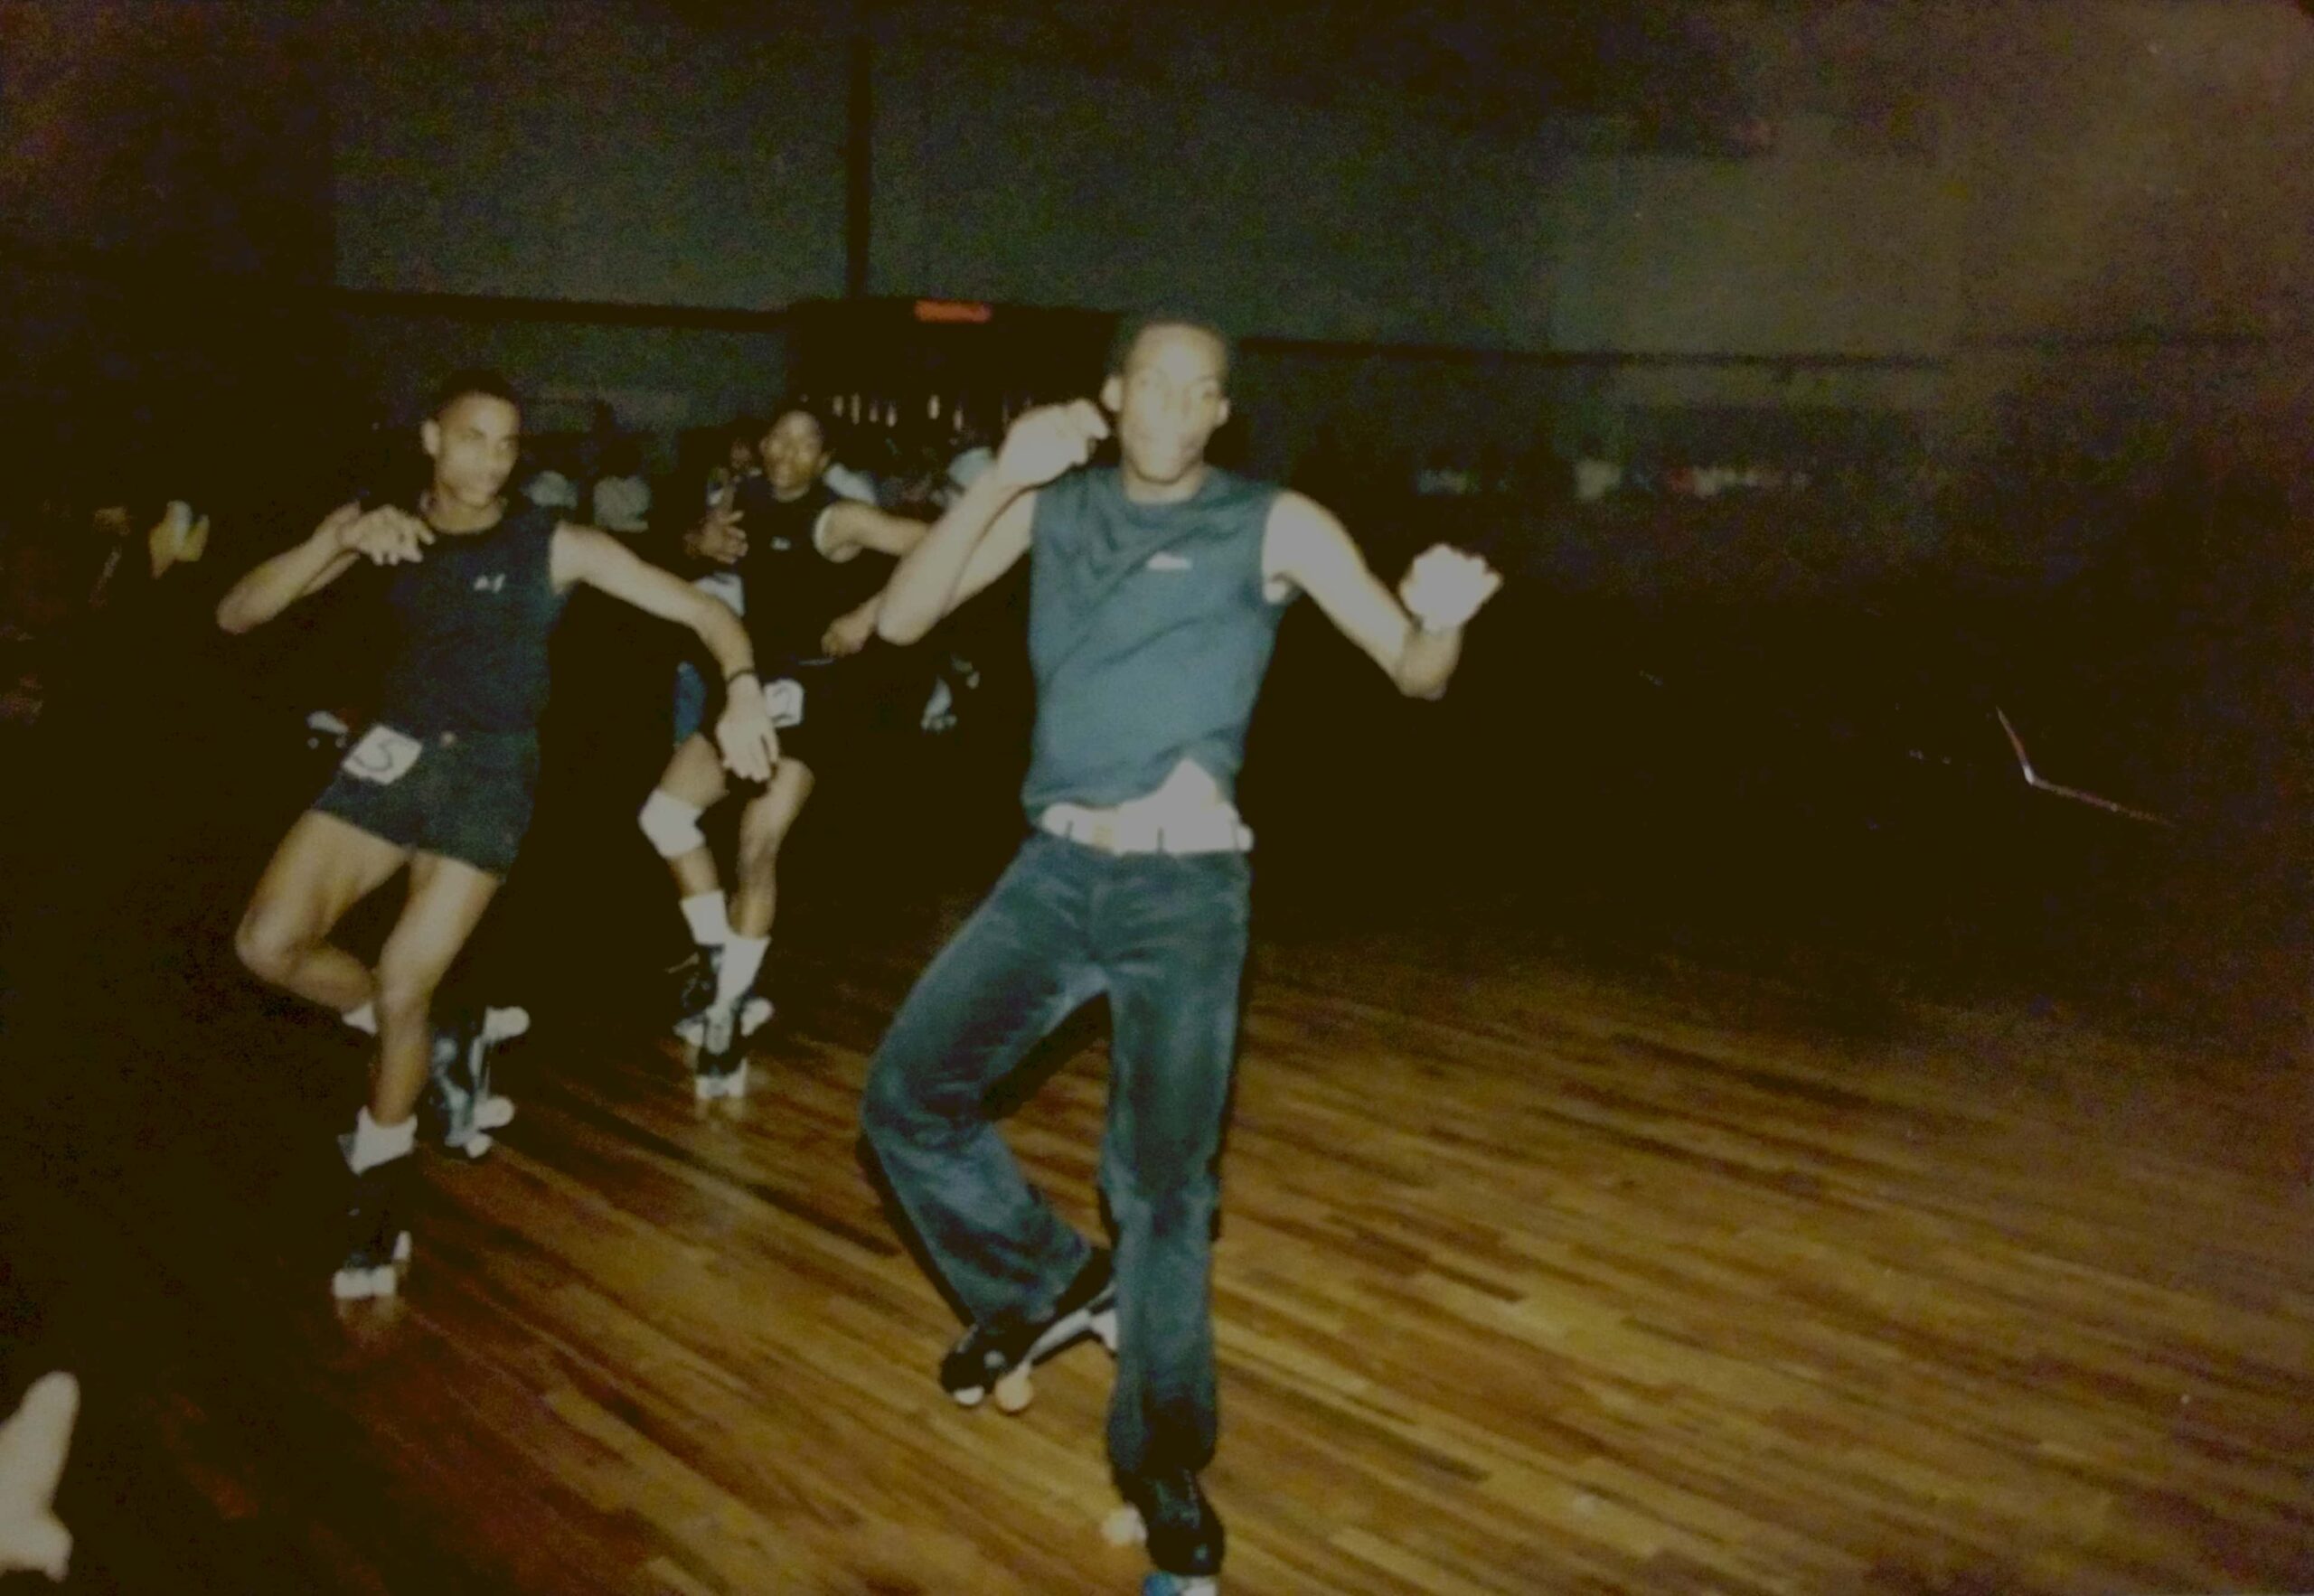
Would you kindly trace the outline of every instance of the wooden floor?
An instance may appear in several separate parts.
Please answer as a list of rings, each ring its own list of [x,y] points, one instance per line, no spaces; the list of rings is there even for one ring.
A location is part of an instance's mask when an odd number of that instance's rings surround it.
[[[1256,955],[1216,1270],[1225,1428],[1209,1487],[1229,1526],[1232,1596],[1514,1596],[1558,1591],[2240,1591],[2314,1588],[2314,1189],[2308,1183],[2309,1081],[2300,1069],[2109,1041],[2057,1019],[1911,1011],[1845,1027],[1804,995],[1689,972],[1606,973],[1544,954],[1405,935],[1264,941]],[[954,1408],[931,1377],[955,1322],[889,1230],[853,1153],[865,1051],[941,929],[930,921],[893,934],[791,1009],[744,1104],[696,1107],[672,1056],[636,1037],[540,1029],[505,1064],[522,1113],[484,1164],[428,1160],[416,1269],[399,1304],[338,1312],[326,1297],[328,1137],[348,1109],[356,1055],[186,978],[180,1017],[139,1022],[115,1066],[62,1068],[10,1163],[15,1387],[52,1362],[78,1366],[90,1392],[63,1504],[81,1539],[73,1589],[202,1592],[1075,1592],[1135,1590],[1142,1558],[1104,1544],[1105,1357],[1088,1347],[1052,1365],[1024,1416]],[[1015,1146],[1067,1211],[1090,1225],[1104,1040],[1094,1028],[1011,1127]]]

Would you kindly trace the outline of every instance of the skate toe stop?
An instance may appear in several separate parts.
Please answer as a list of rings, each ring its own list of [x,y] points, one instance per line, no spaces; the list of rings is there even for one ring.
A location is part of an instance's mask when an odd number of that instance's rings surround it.
[[[1103,1526],[1104,1538],[1112,1545],[1124,1546],[1143,1544],[1146,1538],[1145,1524],[1139,1510],[1129,1504],[1118,1507],[1109,1515]]]
[[[1009,1414],[1019,1413],[1030,1406],[1034,1397],[1033,1382],[1024,1365],[999,1381],[994,1390],[999,1409]]]

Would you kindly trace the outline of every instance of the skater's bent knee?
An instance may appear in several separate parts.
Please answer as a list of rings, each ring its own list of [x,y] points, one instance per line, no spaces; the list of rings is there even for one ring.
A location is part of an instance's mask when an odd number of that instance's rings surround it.
[[[242,964],[259,979],[278,984],[291,972],[311,939],[303,936],[293,921],[261,906],[252,906],[239,924],[234,937],[235,953]]]
[[[1144,1228],[1152,1236],[1163,1237],[1209,1234],[1218,1206],[1218,1183],[1208,1173],[1152,1186],[1126,1182],[1109,1192],[1110,1206],[1121,1228]]]
[[[662,857],[673,860],[706,846],[706,839],[699,824],[702,808],[662,789],[652,792],[638,815],[638,827]]]
[[[958,1126],[959,1116],[945,1113],[903,1069],[871,1068],[861,1099],[861,1121],[867,1140],[880,1152],[898,1147],[923,1145],[953,1132]]]

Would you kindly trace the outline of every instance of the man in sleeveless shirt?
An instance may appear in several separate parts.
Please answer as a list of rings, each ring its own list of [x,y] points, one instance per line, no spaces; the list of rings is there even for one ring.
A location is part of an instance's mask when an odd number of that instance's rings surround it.
[[[444,1051],[431,1012],[435,991],[500,886],[527,829],[538,763],[537,728],[548,690],[548,641],[570,588],[581,582],[696,633],[728,678],[752,681],[755,657],[744,629],[728,608],[667,572],[641,561],[616,538],[504,494],[519,451],[520,408],[503,382],[488,373],[463,373],[445,386],[419,432],[432,482],[413,505],[348,503],[329,514],[308,538],[247,574],[218,605],[219,624],[243,633],[334,582],[361,559],[390,568],[387,596],[398,631],[374,723],[354,745],[330,785],[287,832],[263,874],[236,934],[238,954],[259,978],[375,1030],[379,1044],[368,1103],[343,1144],[353,1179],[345,1253],[333,1287],[342,1300],[391,1294],[409,1248],[400,1219],[419,1100]],[[372,969],[326,940],[340,917],[407,864],[409,897]],[[757,692],[731,693],[717,733],[726,760],[744,778],[767,777],[779,749]]]
[[[1459,662],[1463,626],[1500,582],[1482,561],[1441,545],[1416,560],[1394,601],[1336,520],[1316,503],[1207,465],[1207,440],[1228,416],[1228,344],[1195,321],[1149,317],[1122,333],[1100,399],[1030,412],[1015,422],[994,465],[969,487],[888,584],[877,624],[887,639],[911,641],[1025,555],[1030,561],[1030,648],[1039,701],[1023,799],[1033,832],[989,897],[916,983],[877,1052],[865,1092],[862,1126],[896,1197],[974,1325],[944,1362],[942,1381],[959,1401],[1025,1402],[1027,1366],[1086,1332],[1112,1338],[1119,1360],[1106,1435],[1112,1472],[1166,1590],[1200,1590],[1222,1560],[1221,1525],[1197,1483],[1215,1448],[1217,1418],[1209,1278],[1221,1131],[1233,1061],[1246,932],[1250,836],[1232,803],[1245,736],[1284,603],[1303,592],[1410,697],[1438,697]],[[1072,1009],[1105,992],[1113,1019],[1109,1115],[1099,1177],[1118,1237],[1115,1265],[1033,1191],[988,1118],[987,1091]],[[1116,468],[1078,469],[1112,427],[1121,447]]]
[[[637,819],[643,832],[669,865],[698,952],[678,1030],[694,1048],[695,1090],[701,1099],[743,1094],[747,1075],[741,1043],[769,1014],[769,1004],[752,994],[773,934],[779,850],[821,776],[859,743],[885,683],[885,664],[873,637],[880,590],[893,558],[915,547],[927,530],[923,524],[838,495],[823,480],[829,459],[823,424],[811,410],[793,404],[778,410],[761,441],[762,474],[741,483],[729,509],[715,509],[683,539],[686,562],[731,570],[743,586],[742,614],[761,667],[762,697],[782,737],[781,758],[768,785],[748,792],[739,819],[734,890],[727,899],[701,820],[729,790],[714,749],[704,737],[686,735]]]

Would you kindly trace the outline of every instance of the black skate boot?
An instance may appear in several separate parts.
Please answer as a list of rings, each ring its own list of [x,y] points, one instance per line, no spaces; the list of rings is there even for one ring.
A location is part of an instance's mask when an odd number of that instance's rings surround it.
[[[720,948],[700,948],[672,972],[678,983],[676,1036],[694,1050],[706,1044],[710,1012],[714,1009],[720,981]],[[741,1039],[753,1037],[774,1015],[774,1006],[767,998],[752,990],[743,995],[738,1006],[738,1035]]]
[[[945,1356],[939,1373],[943,1385],[962,1406],[976,1406],[993,1390],[1000,1410],[1017,1414],[1033,1401],[1033,1367],[1088,1336],[1098,1338],[1114,1357],[1118,1343],[1112,1261],[1108,1249],[1096,1248],[1058,1300],[1051,1315],[1038,1320],[1001,1319],[974,1326]]]
[[[689,955],[668,972],[673,987],[674,1035],[694,1047],[702,1042],[707,1014],[713,1005],[719,978],[720,948],[695,946]]]
[[[740,1002],[712,1005],[702,1018],[701,1035],[693,1053],[695,1097],[701,1103],[720,1098],[738,1099],[746,1093],[748,1062],[743,1047]]]
[[[1201,1489],[1195,1472],[1185,1469],[1116,1479],[1125,1504],[1110,1521],[1108,1537],[1120,1544],[1143,1540],[1155,1570],[1144,1579],[1142,1596],[1218,1596],[1218,1576],[1225,1548],[1225,1535],[1219,1516]]]
[[[408,1268],[413,1251],[405,1216],[415,1159],[408,1154],[351,1176],[344,1235],[346,1251],[333,1280],[333,1295],[342,1302],[395,1296],[402,1272]]]

